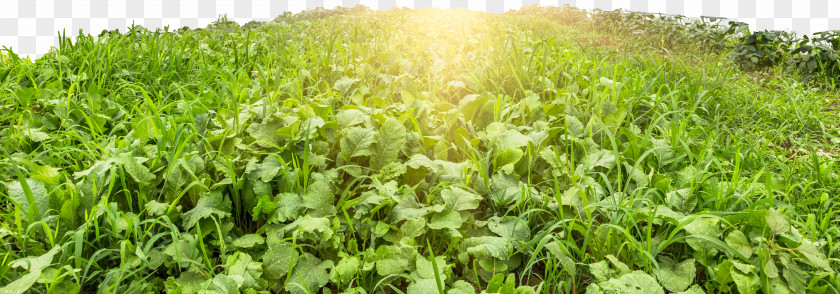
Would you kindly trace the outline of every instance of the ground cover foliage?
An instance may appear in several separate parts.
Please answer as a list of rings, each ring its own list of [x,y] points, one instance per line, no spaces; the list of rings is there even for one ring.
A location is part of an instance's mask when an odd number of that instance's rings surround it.
[[[206,28],[155,32],[136,27],[63,41],[58,49],[31,63],[6,50],[0,56],[0,136],[2,143],[0,203],[0,293],[161,293],[839,293],[840,254],[838,96],[831,83],[816,84],[785,64],[762,64],[761,72],[740,65],[743,36],[726,24],[684,21],[623,12],[586,12],[578,9],[532,6],[500,15],[460,10],[407,10],[371,11],[363,7],[285,14],[269,22],[240,25],[223,19]]]

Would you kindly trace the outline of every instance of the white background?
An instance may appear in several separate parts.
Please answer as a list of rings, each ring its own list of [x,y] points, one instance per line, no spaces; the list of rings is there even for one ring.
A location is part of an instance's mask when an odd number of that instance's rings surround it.
[[[608,10],[622,8],[628,10],[680,14],[693,17],[704,16],[724,17],[749,23],[754,30],[772,29],[793,31],[799,34],[810,34],[814,32],[840,28],[840,0],[304,0],[300,1],[290,0],[110,0],[0,0],[0,46],[10,47],[16,53],[34,58],[44,54],[57,44],[57,32],[64,30],[69,36],[77,35],[80,29],[95,36],[104,29],[123,29],[133,23],[149,28],[160,28],[167,25],[173,28],[188,26],[192,28],[203,27],[225,14],[241,24],[253,20],[270,20],[285,11],[297,12],[318,7],[333,8],[340,5],[351,7],[360,4],[376,9],[387,9],[397,6],[415,8],[429,7],[448,8],[464,8],[495,13],[500,13],[534,3],[546,6],[570,5],[586,9],[598,8]]]

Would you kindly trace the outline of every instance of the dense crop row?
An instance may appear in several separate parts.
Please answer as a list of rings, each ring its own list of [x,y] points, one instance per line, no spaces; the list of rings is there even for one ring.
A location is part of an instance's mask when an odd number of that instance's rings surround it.
[[[0,54],[0,171],[0,292],[213,293],[754,293],[838,293],[840,259],[840,165],[837,158],[840,134],[836,91],[803,85],[800,72],[742,73],[728,26],[675,23],[654,18],[659,27],[632,23],[633,14],[599,13],[591,16],[577,9],[528,7],[502,16],[461,10],[357,9],[315,10],[243,26],[222,19],[202,30],[151,31],[136,27],[63,41],[58,49],[31,63],[8,51]]]
[[[724,52],[743,70],[759,70],[782,65],[787,72],[799,75],[805,81],[815,80],[819,82],[834,85],[840,78],[840,30],[817,32],[812,36],[804,35],[800,37],[786,31],[751,31],[746,23],[733,21],[724,24],[720,18],[705,17],[697,19],[676,15],[666,15],[618,10],[607,11],[597,10],[590,12],[569,7],[558,8],[542,7],[534,5],[509,13],[527,15],[537,15],[567,24],[589,24],[600,30],[622,35],[630,36],[637,41],[645,42],[655,47],[668,50],[692,46],[700,50],[711,50],[719,53]]]

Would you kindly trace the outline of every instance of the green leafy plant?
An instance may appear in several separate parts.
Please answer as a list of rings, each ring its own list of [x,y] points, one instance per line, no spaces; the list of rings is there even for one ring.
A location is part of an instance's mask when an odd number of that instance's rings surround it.
[[[840,53],[837,51],[840,50],[840,36],[837,31],[816,32],[813,37],[803,36],[803,38],[799,43],[797,48],[792,51],[794,55],[789,64],[796,70],[802,72],[806,79],[813,79],[819,76],[831,79],[836,79],[840,74]]]
[[[23,293],[450,293],[836,293],[840,287],[836,272],[840,262],[838,139],[837,92],[830,87],[807,87],[800,81],[807,72],[781,70],[762,80],[743,73],[728,58],[744,31],[739,25],[667,15],[531,6],[499,15],[464,10],[402,9],[375,11],[361,7],[317,9],[241,25],[222,17],[208,27],[152,30],[136,26],[95,36],[59,37],[61,46],[33,61],[6,49],[0,52],[0,172],[0,292]],[[836,44],[828,33],[813,44]],[[810,52],[784,58],[806,58]]]
[[[751,70],[759,69],[773,66],[784,63],[790,54],[791,50],[790,34],[783,31],[757,31],[740,38],[739,43],[737,43],[730,54],[733,61],[744,69]]]

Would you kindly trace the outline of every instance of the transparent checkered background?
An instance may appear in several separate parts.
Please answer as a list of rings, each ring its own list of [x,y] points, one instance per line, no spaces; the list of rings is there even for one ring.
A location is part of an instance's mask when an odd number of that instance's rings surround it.
[[[678,14],[694,17],[703,16],[723,17],[748,23],[754,29],[767,29],[790,30],[800,34],[805,34],[832,29],[840,29],[840,0],[297,0],[61,0],[0,0],[0,46],[10,47],[16,53],[34,58],[38,57],[49,51],[52,46],[57,46],[57,31],[65,30],[70,37],[78,34],[79,28],[95,36],[104,29],[123,29],[133,23],[149,28],[160,28],[167,25],[171,28],[190,27],[204,27],[224,14],[241,24],[253,20],[269,20],[286,11],[296,12],[317,7],[333,8],[340,5],[350,7],[360,4],[376,9],[387,9],[397,7],[421,8],[425,7],[462,8],[500,13],[534,3],[545,6],[568,4],[586,9],[598,8],[606,10],[622,8],[627,10]]]

